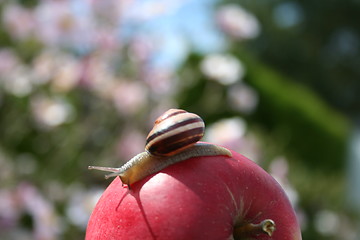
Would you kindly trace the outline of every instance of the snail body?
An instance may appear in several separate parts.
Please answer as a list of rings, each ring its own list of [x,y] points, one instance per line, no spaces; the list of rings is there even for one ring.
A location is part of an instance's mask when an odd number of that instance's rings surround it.
[[[178,109],[170,109],[159,117],[155,122],[154,126],[147,137],[145,151],[136,155],[122,166],[118,168],[91,166],[87,167],[90,169],[112,172],[104,177],[106,178],[119,176],[124,184],[130,185],[138,181],[175,163],[186,160],[193,157],[222,155],[231,156],[231,152],[227,149],[216,145],[197,142],[203,137],[205,126],[203,121],[198,115]]]

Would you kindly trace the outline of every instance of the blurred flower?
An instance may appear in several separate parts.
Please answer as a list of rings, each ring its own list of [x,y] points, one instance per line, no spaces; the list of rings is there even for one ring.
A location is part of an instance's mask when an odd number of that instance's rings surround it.
[[[135,1],[128,0],[126,3],[127,5],[126,12],[124,12],[125,18],[131,21],[148,21],[152,19],[160,16],[164,16],[166,14],[171,14],[183,5],[184,1],[180,0],[175,0],[169,1],[165,0]]]
[[[117,23],[117,22],[129,9],[129,4],[133,4],[134,1],[130,0],[126,0],[120,1],[109,0],[97,1],[92,0],[90,1],[80,1],[80,7],[85,7],[84,2],[88,8],[89,7],[88,11],[90,11],[93,16],[97,19],[97,22],[104,26],[112,25],[112,23]]]
[[[139,82],[122,81],[117,83],[112,92],[113,102],[116,108],[120,114],[127,115],[132,115],[136,113],[145,106],[147,99],[147,91],[146,87]]]
[[[221,120],[211,125],[207,128],[206,136],[208,140],[210,140],[226,145],[230,145],[244,137],[246,130],[246,124],[244,120],[240,118],[236,117],[237,118],[225,119]]]
[[[79,80],[80,76],[80,66],[79,62],[74,59],[67,59],[67,61],[64,61],[61,67],[57,69],[57,70],[54,75],[54,77],[52,83],[53,88],[57,90],[57,91],[66,92],[74,88],[77,84]]]
[[[96,188],[88,190],[83,189],[79,187],[74,187],[69,195],[70,197],[68,204],[66,206],[66,215],[71,222],[82,229],[85,229],[91,214],[97,202],[101,196],[104,190],[100,188]]]
[[[31,71],[28,67],[20,65],[19,65],[9,73],[3,80],[5,90],[10,93],[18,97],[23,97],[29,95],[33,90],[33,86],[32,84],[34,77]]]
[[[13,192],[9,190],[5,189],[0,189],[0,229],[10,229],[16,226],[17,222],[20,217],[20,210],[15,199]]]
[[[63,43],[69,40],[69,34],[74,31],[75,25],[75,20],[76,20],[71,12],[70,2],[66,1],[45,1],[40,4],[36,6],[34,13],[37,23],[37,34],[40,40],[45,44],[50,46],[59,45],[64,45]],[[53,10],[56,9],[56,11]]]
[[[36,96],[31,100],[31,104],[33,116],[37,122],[41,127],[48,128],[52,128],[60,125],[70,120],[70,118],[73,113],[73,108],[64,98],[58,97],[49,98],[44,96]]]
[[[34,11],[34,15],[37,23],[36,34],[39,40],[44,44],[48,46],[63,46],[72,48],[81,52],[85,51],[86,52],[93,47],[95,39],[95,31],[94,26],[97,26],[93,21],[93,16],[87,12],[88,6],[86,2],[77,1],[76,3],[73,1],[43,1],[38,5],[37,5]],[[83,9],[83,12],[75,12],[80,8],[76,8],[76,4],[80,4]]]
[[[165,69],[153,68],[152,68],[145,71],[144,72],[144,80],[149,86],[151,90],[151,93],[153,93],[152,97],[157,98],[164,99],[165,96],[171,96],[176,93],[180,89],[176,86],[178,86],[178,80],[174,74],[172,72]]]
[[[137,154],[144,151],[145,143],[146,136],[142,133],[136,129],[131,127],[127,127],[124,129],[126,129],[124,133],[123,133],[118,141],[116,150],[117,154],[116,154],[119,159],[124,163],[131,159],[133,157]]]
[[[52,86],[56,91],[60,91],[64,92],[68,91],[72,89],[77,85],[80,78],[81,66],[79,61],[72,55],[56,49],[50,48],[46,48],[34,59],[33,64],[34,80],[34,84],[38,85],[43,84],[50,82]]]
[[[260,26],[258,21],[255,16],[250,13],[238,5],[234,4],[230,4],[222,6],[218,9],[217,16],[217,20],[220,27],[224,32],[237,39],[249,39],[254,38],[258,36],[260,32]]]
[[[20,5],[12,3],[5,5],[5,6],[3,10],[3,22],[9,33],[14,37],[20,39],[22,39],[30,37],[34,30],[36,26],[35,20],[32,11],[28,9],[24,8]]]
[[[246,123],[243,119],[238,117],[233,117],[235,118],[223,119],[208,126],[207,126],[204,138],[205,141],[221,145],[233,150],[239,152],[252,160],[256,162],[260,159],[259,155],[260,153],[257,139],[253,135],[249,134],[245,135],[247,127]]]
[[[337,213],[334,212],[329,210],[321,210],[316,214],[315,218],[315,222],[314,224],[317,231],[322,234],[325,235],[329,236],[330,235],[334,235],[339,232],[340,228],[340,218]]]
[[[86,88],[90,89],[96,94],[106,99],[112,99],[112,93],[114,89],[117,80],[114,71],[111,67],[116,60],[114,56],[111,53],[99,51],[89,55],[81,60],[81,67],[80,80],[79,85]]]
[[[293,187],[290,183],[288,179],[288,164],[287,160],[283,157],[279,157],[274,159],[271,163],[269,167],[269,171],[271,175],[275,178],[280,185],[281,185],[289,199],[293,207],[296,208],[298,204],[298,197],[299,199],[298,193]]]
[[[0,49],[0,80],[7,77],[20,63],[19,62],[18,56],[16,55],[12,49],[8,48],[4,48]]]
[[[49,46],[64,46],[72,49],[81,54],[86,54],[92,51],[100,48],[107,49],[113,49],[119,46],[119,42],[117,38],[117,25],[121,15],[121,1],[107,1],[43,1],[34,9],[34,15],[37,23],[36,34],[40,41]]]
[[[359,222],[355,221],[352,221],[352,219],[340,212],[328,209],[321,209],[316,212],[314,219],[314,227],[316,231],[325,237],[329,239],[353,240],[359,239],[359,230],[358,226]]]
[[[257,93],[254,89],[249,86],[245,84],[238,84],[228,88],[228,99],[230,106],[236,110],[238,110],[243,113],[248,113],[246,114],[252,113],[255,109],[257,105],[258,101],[258,97]]]
[[[203,74],[211,79],[216,81],[224,85],[229,85],[234,83],[239,80],[241,80],[245,73],[245,70],[241,62],[236,58],[230,55],[226,54],[213,54],[205,57],[201,63],[200,67]]]
[[[154,43],[151,41],[149,41],[148,36],[138,36],[130,42],[130,44],[129,55],[131,59],[137,62],[141,63],[150,59],[153,54],[154,48]]]
[[[46,48],[38,54],[34,59],[32,65],[34,73],[36,77],[35,84],[39,85],[40,84],[44,84],[50,81],[51,80],[56,69],[59,67],[57,63],[62,54],[54,49],[48,48]]]
[[[51,202],[44,198],[38,191],[34,186],[29,183],[21,183],[17,188],[17,195],[18,203],[22,206],[24,211],[30,215],[33,221],[34,239],[38,239],[40,240],[44,239],[48,240],[57,239],[57,235],[61,232],[61,227],[60,220],[54,211],[54,207]]]

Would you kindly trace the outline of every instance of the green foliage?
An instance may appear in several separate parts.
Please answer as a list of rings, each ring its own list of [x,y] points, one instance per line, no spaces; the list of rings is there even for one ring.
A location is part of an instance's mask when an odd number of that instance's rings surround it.
[[[360,59],[359,48],[360,24],[360,9],[359,1],[346,0],[342,1],[302,1],[298,0],[292,1],[268,1],[264,2],[243,0],[241,4],[257,16],[262,25],[262,33],[259,38],[246,45],[268,66],[289,76],[292,81],[296,81],[306,85],[312,89],[330,104],[341,111],[355,117],[359,115],[359,92],[360,86],[358,66]],[[282,27],[274,20],[276,16],[276,9],[283,4],[290,4],[294,7],[300,16],[299,22],[289,27]],[[293,12],[288,11],[290,18]],[[232,48],[237,49],[236,43]],[[286,17],[283,22],[287,21]]]
[[[36,124],[31,112],[31,108],[29,102],[30,98],[20,98],[9,95],[4,95],[2,105],[0,109],[0,127],[0,144],[12,158],[16,158],[21,155],[29,155],[38,162],[37,174],[32,177],[32,181],[41,184],[44,179],[61,179],[62,183],[69,184],[79,179],[80,173],[74,170],[79,169],[86,171],[86,166],[93,162],[101,160],[103,155],[107,154],[108,149],[113,147],[112,143],[117,136],[117,132],[121,123],[114,115],[114,110],[106,102],[96,98],[87,91],[75,91],[67,96],[68,100],[72,99],[73,106],[76,110],[76,114],[72,123],[65,124],[55,129],[44,129]],[[99,109],[101,109],[102,114],[98,114]]]
[[[330,170],[335,172],[344,169],[347,140],[349,136],[349,122],[339,113],[328,105],[309,89],[302,85],[294,82],[285,77],[256,60],[244,51],[237,55],[246,65],[247,73],[245,81],[256,89],[260,101],[258,107],[253,115],[243,116],[249,120],[250,125],[257,124],[264,127],[269,134],[283,147],[283,151],[303,161],[310,168],[317,168],[326,171]],[[226,103],[226,92],[223,86],[207,80],[201,73],[194,69],[190,70],[191,66],[199,66],[202,57],[198,55],[191,55],[187,61],[180,75],[184,80],[189,76],[197,81],[179,94],[178,101],[181,107],[188,109],[194,108],[208,118],[209,123],[214,119],[232,116],[240,114]]]
[[[349,135],[349,124],[345,118],[337,112],[331,108],[309,89],[302,85],[290,81],[285,77],[260,63],[245,57],[242,57],[247,64],[248,74],[245,80],[257,89],[260,99],[260,103],[254,118],[258,122],[262,123],[272,132],[285,142],[285,148],[290,152],[297,154],[310,168],[314,167],[326,170],[338,171],[344,168],[346,146]]]

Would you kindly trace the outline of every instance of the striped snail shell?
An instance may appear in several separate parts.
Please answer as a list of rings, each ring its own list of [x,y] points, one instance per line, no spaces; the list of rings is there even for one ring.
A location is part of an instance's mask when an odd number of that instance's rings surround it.
[[[153,128],[147,136],[145,150],[151,154],[157,156],[170,156],[175,154],[193,145],[201,139],[204,135],[205,125],[202,119],[198,115],[191,113],[185,111],[180,109],[171,109],[167,111],[156,120]]]
[[[148,135],[146,141],[145,152],[140,153],[131,159],[121,167],[117,168],[93,166],[89,166],[88,169],[94,169],[104,171],[113,172],[104,176],[107,178],[119,176],[124,184],[130,185],[144,178],[165,168],[170,165],[193,157],[206,156],[212,156],[221,155],[232,156],[231,152],[227,149],[216,145],[197,142],[203,137],[205,126],[203,121],[198,115],[179,109],[170,109],[156,119],[154,126]]]

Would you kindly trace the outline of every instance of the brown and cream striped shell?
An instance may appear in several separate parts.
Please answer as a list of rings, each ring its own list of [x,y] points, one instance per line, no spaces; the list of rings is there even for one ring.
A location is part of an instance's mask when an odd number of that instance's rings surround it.
[[[170,109],[156,119],[155,124],[153,128],[147,136],[145,150],[151,154],[155,156],[170,156],[175,154],[193,145],[197,142],[203,137],[204,133],[205,126],[204,122],[198,115],[191,113],[185,111],[180,109]]]

